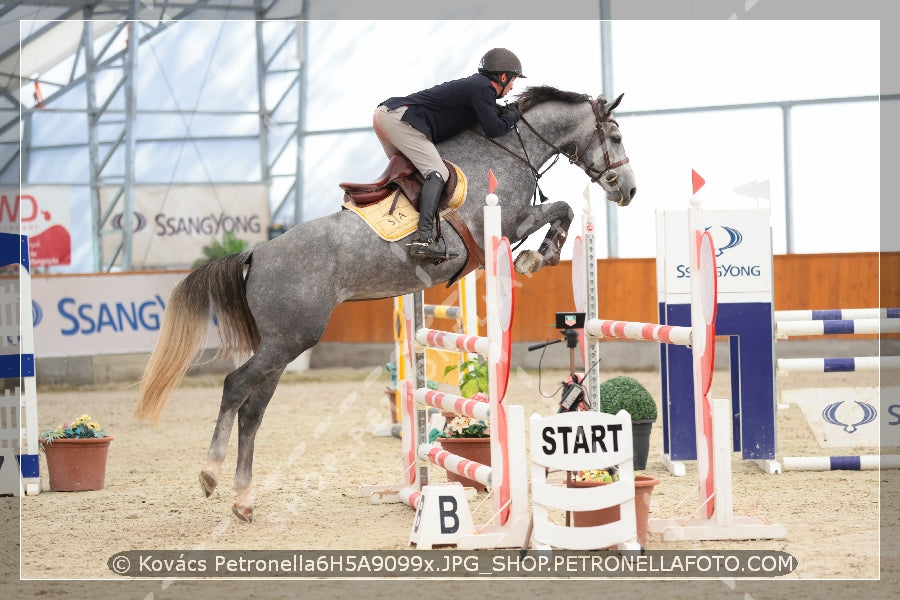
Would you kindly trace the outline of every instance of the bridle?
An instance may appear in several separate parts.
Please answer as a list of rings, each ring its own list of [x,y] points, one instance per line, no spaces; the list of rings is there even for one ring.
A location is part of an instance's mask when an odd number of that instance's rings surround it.
[[[521,120],[532,132],[537,138],[560,154],[568,158],[570,163],[579,166],[591,177],[591,183],[597,183],[602,176],[604,181],[611,184],[616,182],[617,178],[615,169],[629,162],[629,157],[611,164],[608,139],[602,127],[602,123],[612,123],[618,126],[617,122],[609,116],[601,115],[597,101],[591,98],[590,103],[594,114],[596,126],[583,148],[580,156],[584,156],[593,143],[595,138],[598,139],[603,150],[605,167],[601,170],[597,168],[594,163],[587,164],[579,157],[577,144],[573,152],[567,152],[544,138],[522,115]]]
[[[579,155],[577,144],[573,151],[569,152],[559,147],[542,136],[527,120],[523,114],[520,119],[540,141],[554,150],[558,158],[560,154],[566,157],[570,163],[578,166],[589,176],[592,183],[598,183],[602,178],[605,183],[616,188],[619,193],[619,203],[620,207],[625,199],[619,186],[615,169],[629,162],[628,156],[612,164],[609,149],[609,142],[602,127],[602,123],[612,123],[618,126],[617,121],[607,115],[601,114],[597,100],[589,99],[595,118],[595,127]],[[516,131],[525,156],[523,157],[496,141],[484,135],[485,138],[506,151],[526,164],[534,175],[537,190],[540,191],[537,182],[540,177],[555,164],[556,159],[542,172],[532,165],[517,126]],[[604,165],[603,169],[598,169],[592,161],[589,165],[582,159],[596,139],[600,142],[604,158]],[[545,200],[545,196],[541,193],[541,203]]]

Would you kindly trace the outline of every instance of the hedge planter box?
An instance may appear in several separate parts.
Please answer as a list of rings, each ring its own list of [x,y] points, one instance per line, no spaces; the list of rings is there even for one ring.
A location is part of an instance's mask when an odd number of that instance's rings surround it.
[[[102,438],[59,438],[50,442],[40,440],[47,462],[50,490],[55,491],[83,491],[103,489],[105,484],[105,473],[109,444],[114,438],[107,436]]]

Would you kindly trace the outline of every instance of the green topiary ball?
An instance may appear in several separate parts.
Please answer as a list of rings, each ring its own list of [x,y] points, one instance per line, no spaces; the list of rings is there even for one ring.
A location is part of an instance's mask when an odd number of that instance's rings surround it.
[[[654,420],[658,417],[656,404],[650,393],[639,381],[627,376],[618,376],[600,384],[600,394],[601,412],[615,414],[620,410],[625,409],[631,416],[633,421],[646,420]]]

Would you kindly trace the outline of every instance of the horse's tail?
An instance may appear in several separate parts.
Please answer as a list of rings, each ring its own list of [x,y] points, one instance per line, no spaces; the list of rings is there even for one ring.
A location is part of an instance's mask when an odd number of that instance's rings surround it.
[[[247,250],[211,262],[193,271],[175,287],[168,302],[158,340],[146,367],[141,382],[139,399],[134,412],[136,418],[156,423],[163,407],[195,358],[201,351],[205,340],[211,305],[214,306],[221,341],[217,356],[228,356],[234,352],[248,354],[259,346],[259,333],[254,319],[247,304],[244,274],[244,265],[249,263],[251,251]]]

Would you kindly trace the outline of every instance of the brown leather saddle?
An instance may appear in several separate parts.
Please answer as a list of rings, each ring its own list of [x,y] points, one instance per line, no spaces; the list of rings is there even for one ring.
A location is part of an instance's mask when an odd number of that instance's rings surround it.
[[[366,206],[391,198],[391,206],[388,211],[391,215],[401,192],[418,212],[419,208],[420,196],[424,180],[413,164],[403,154],[397,154],[390,158],[387,168],[375,182],[359,184],[343,182],[338,185],[344,192],[344,203],[359,207]],[[459,180],[455,166],[444,159],[450,174],[438,203],[439,214],[459,235],[467,249],[467,262],[447,283],[448,287],[473,270],[484,267],[484,251],[475,240],[470,230],[455,210],[446,210],[453,196]],[[440,227],[442,219],[438,218],[436,222],[437,233],[441,235]]]
[[[401,192],[409,199],[414,208],[418,211],[420,196],[424,180],[421,175],[407,157],[401,154],[396,154],[390,158],[387,168],[373,183],[340,183],[339,187],[344,191],[344,202],[349,202],[356,206],[366,206],[374,203]],[[439,201],[439,210],[445,209],[453,195],[458,179],[454,165],[444,160],[450,174]]]

